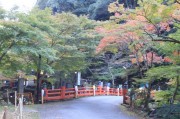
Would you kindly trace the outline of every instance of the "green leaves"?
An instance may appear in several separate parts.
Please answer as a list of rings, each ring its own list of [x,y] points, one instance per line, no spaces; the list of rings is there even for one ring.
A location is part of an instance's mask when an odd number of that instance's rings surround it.
[[[179,76],[180,76],[180,66],[175,65],[171,65],[169,66],[165,66],[155,67],[148,70],[146,74],[148,76],[146,77],[158,79],[165,78],[170,78],[168,79],[173,78]]]
[[[29,71],[38,69],[38,59],[41,55],[41,65],[40,70],[48,73],[53,74],[57,70],[65,72],[70,72],[79,71],[86,68],[89,63],[86,62],[86,57],[93,55],[97,44],[98,44],[100,37],[96,34],[95,27],[98,25],[96,21],[90,20],[84,16],[77,17],[77,16],[69,13],[65,13],[53,15],[51,9],[39,10],[38,8],[34,8],[32,11],[27,14],[19,13],[12,11],[6,15],[6,12],[0,9],[0,39],[1,37],[0,46],[0,57],[1,65],[5,65],[1,69],[5,71],[6,67],[10,68],[15,72],[18,70]],[[3,19],[5,14],[8,20]],[[22,65],[18,65],[19,62]]]

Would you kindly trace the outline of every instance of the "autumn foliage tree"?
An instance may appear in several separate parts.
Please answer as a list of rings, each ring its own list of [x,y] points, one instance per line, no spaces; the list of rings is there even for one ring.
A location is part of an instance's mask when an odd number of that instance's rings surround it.
[[[178,73],[179,55],[179,11],[179,5],[178,1],[168,1],[168,2],[152,0],[141,0],[143,1],[138,1],[139,7],[136,7],[136,9],[127,9],[117,1],[109,5],[109,11],[115,14],[112,16],[110,21],[105,23],[105,24],[98,28],[98,31],[104,35],[104,37],[97,48],[97,53],[110,51],[116,53],[118,52],[120,47],[124,46],[128,46],[129,51],[127,55],[129,55],[129,59],[134,66],[138,68],[138,76],[136,76],[137,82],[148,83],[149,85],[145,99],[145,108],[148,108],[148,103],[149,103],[151,87],[154,81],[164,78],[170,79],[171,78],[176,78],[176,87],[172,94],[173,103],[179,88],[179,77]],[[162,65],[167,65],[174,73],[169,73],[170,77],[162,74],[166,72],[166,67],[162,68],[158,67]],[[159,76],[160,74],[163,77],[156,77],[153,71],[157,72]],[[170,74],[175,74],[171,76]]]

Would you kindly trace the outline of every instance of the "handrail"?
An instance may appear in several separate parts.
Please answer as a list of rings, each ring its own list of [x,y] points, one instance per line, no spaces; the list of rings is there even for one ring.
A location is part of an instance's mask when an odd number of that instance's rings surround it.
[[[70,88],[62,87],[59,89],[53,89],[55,90],[49,89],[44,89],[43,92],[44,94],[42,96],[42,104],[44,101],[61,100],[73,98],[89,96],[104,95],[108,95],[121,96],[126,95],[124,94],[128,91],[126,89],[110,88],[98,86],[99,87],[92,86],[94,87],[78,87],[77,89],[73,88]]]

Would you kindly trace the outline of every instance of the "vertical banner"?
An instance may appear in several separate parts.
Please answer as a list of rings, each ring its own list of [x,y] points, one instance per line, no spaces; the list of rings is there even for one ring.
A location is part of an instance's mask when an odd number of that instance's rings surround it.
[[[77,83],[77,85],[80,85],[81,76],[81,72],[78,72]]]
[[[101,81],[100,86],[103,87],[103,82],[102,83]]]
[[[42,89],[41,92],[41,104],[45,103],[44,102],[44,89]]]

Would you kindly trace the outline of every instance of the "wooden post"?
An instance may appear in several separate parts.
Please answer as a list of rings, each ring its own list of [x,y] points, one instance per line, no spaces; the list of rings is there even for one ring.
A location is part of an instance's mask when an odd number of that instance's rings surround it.
[[[15,109],[17,106],[17,91],[15,91]]]
[[[63,86],[62,86],[61,90],[62,88],[61,98],[64,99],[65,99],[65,94],[66,88],[67,87]]]
[[[21,99],[22,97],[22,102],[21,107],[23,111],[23,105],[24,99],[24,95],[22,93]]]
[[[96,93],[95,88],[96,88],[94,84],[93,87],[93,94],[95,97]]]
[[[4,110],[3,119],[7,119],[7,108],[9,107],[5,106],[4,105]]]
[[[9,92],[7,88],[7,102],[9,106]]]
[[[44,90],[42,88],[41,93],[41,102],[43,105],[44,101]]]
[[[22,104],[23,103],[22,98],[19,98],[19,104],[20,108],[19,106],[20,112],[20,119],[23,119],[22,116],[23,111]]]
[[[120,96],[119,90],[120,91],[118,87],[117,90],[117,96]]]

